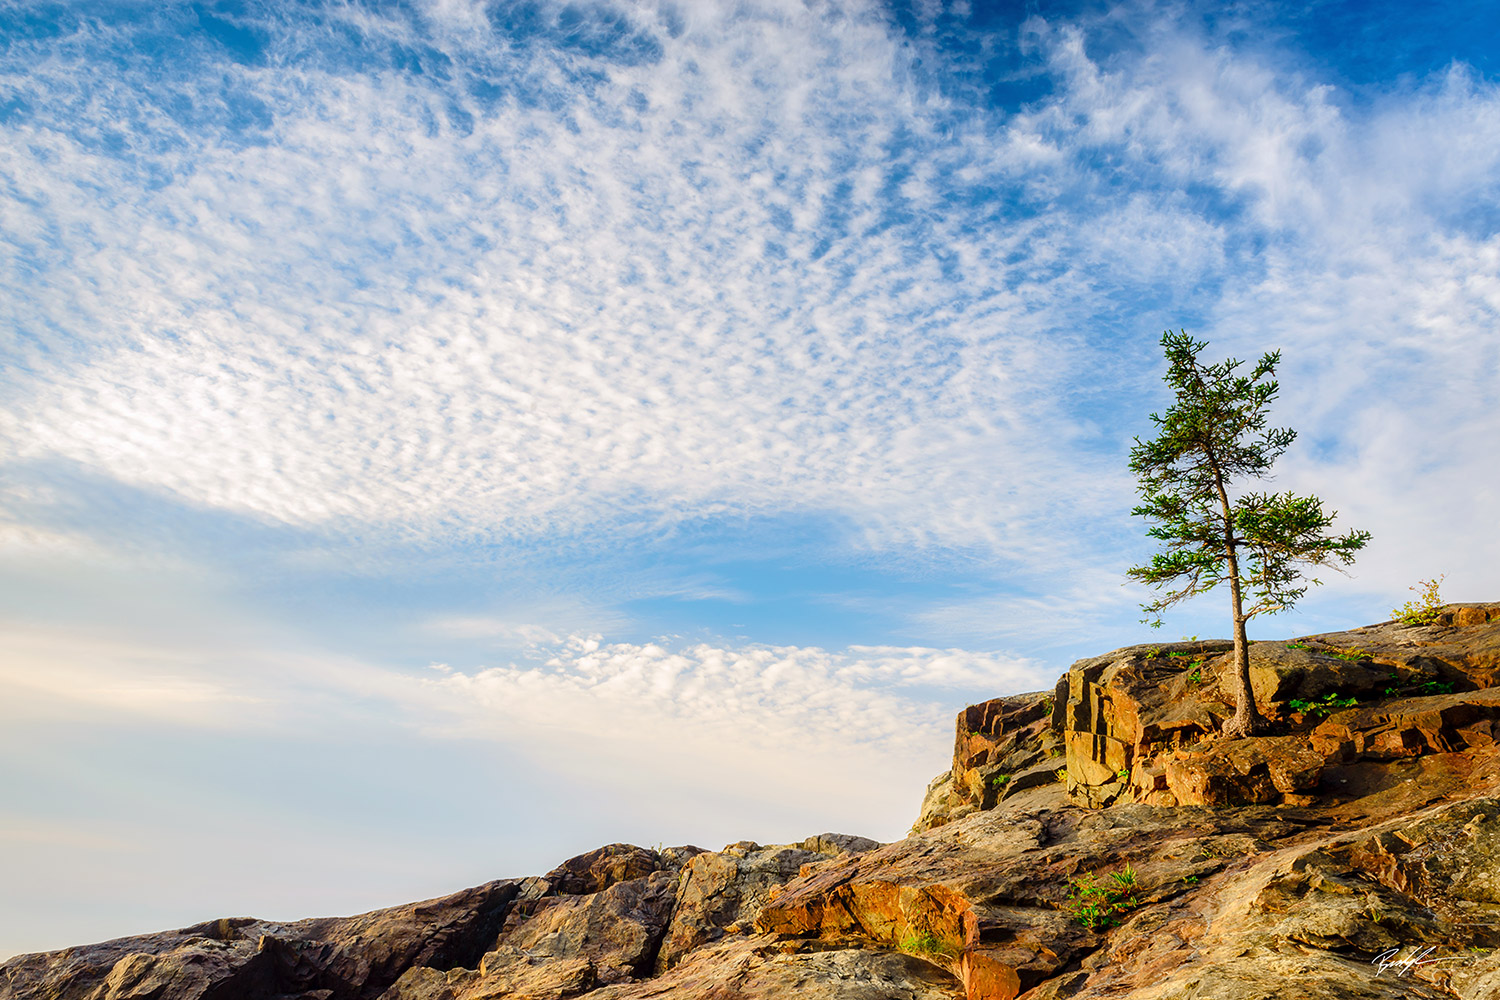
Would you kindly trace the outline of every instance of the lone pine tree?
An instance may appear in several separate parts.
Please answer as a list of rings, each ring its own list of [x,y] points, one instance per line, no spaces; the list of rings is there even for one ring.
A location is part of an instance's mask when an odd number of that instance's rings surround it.
[[[1235,374],[1243,362],[1232,359],[1206,366],[1197,357],[1208,344],[1167,330],[1161,340],[1169,367],[1165,379],[1175,392],[1175,401],[1164,415],[1150,414],[1158,436],[1144,443],[1137,437],[1130,456],[1130,469],[1136,474],[1141,502],[1131,513],[1151,519],[1147,535],[1165,544],[1148,564],[1128,569],[1129,577],[1167,592],[1144,608],[1148,623],[1159,627],[1164,609],[1227,582],[1231,594],[1236,714],[1223,725],[1226,735],[1249,735],[1265,727],[1251,690],[1246,623],[1254,615],[1290,608],[1317,579],[1302,582],[1302,566],[1347,566],[1371,537],[1367,531],[1328,534],[1337,512],[1324,513],[1321,499],[1284,493],[1233,492],[1236,481],[1263,479],[1297,434],[1289,428],[1267,429],[1266,410],[1279,391],[1273,377],[1281,352],[1266,353],[1248,376]]]

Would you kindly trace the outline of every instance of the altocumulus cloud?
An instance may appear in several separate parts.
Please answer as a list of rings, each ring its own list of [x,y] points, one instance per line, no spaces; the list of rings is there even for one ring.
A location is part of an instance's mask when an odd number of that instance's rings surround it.
[[[1096,522],[1119,507],[1126,488],[1112,458],[1119,431],[1099,421],[1124,387],[1143,388],[1148,363],[1138,316],[1122,317],[1108,304],[1136,299],[1135,314],[1201,316],[1235,345],[1283,344],[1320,387],[1300,397],[1338,453],[1364,449],[1369,391],[1402,394],[1397,368],[1494,395],[1494,347],[1474,353],[1473,334],[1496,317],[1495,237],[1466,207],[1495,193],[1495,90],[1456,69],[1421,91],[1350,109],[1327,87],[1218,44],[1166,9],[1147,11],[1134,46],[1091,59],[1080,27],[1032,18],[1018,35],[1051,92],[1009,112],[937,85],[920,32],[901,36],[875,7],[764,2],[753,5],[502,7],[442,3],[404,14],[335,6],[300,24],[271,6],[240,17],[142,6],[113,23],[78,16],[64,38],[16,39],[7,64],[18,99],[7,130],[6,266],[19,293],[4,308],[15,335],[3,424],[9,462],[64,459],[197,503],[335,532],[384,531],[436,540],[618,532],[687,517],[817,511],[844,519],[862,545],[976,546],[1031,569],[1082,564],[1035,541],[1060,536],[1108,544]],[[199,48],[158,54],[145,47],[153,24],[197,17]],[[88,86],[83,68],[113,45],[130,53],[109,91]],[[1369,454],[1366,465],[1402,464],[1398,447]],[[1397,443],[1421,431],[1410,422],[1378,435]],[[1461,135],[1464,155],[1437,151]]]
[[[654,517],[793,508],[850,513],[880,541],[990,539],[1025,513],[1037,480],[1019,476],[999,496],[977,477],[981,460],[1063,477],[1065,465],[1026,445],[1053,354],[1022,318],[1031,308],[992,278],[954,297],[954,281],[1027,250],[1029,227],[962,232],[933,212],[972,153],[944,135],[942,101],[924,102],[905,65],[911,58],[871,13],[771,5],[735,20],[707,4],[676,26],[639,11],[625,21],[654,42],[638,60],[535,45],[507,69],[515,94],[492,105],[399,72],[350,75],[303,63],[230,65],[218,81],[276,111],[263,134],[212,126],[174,144],[149,134],[125,156],[80,126],[30,119],[17,136],[14,261],[58,259],[29,298],[26,394],[6,412],[13,459],[60,455],[197,502],[308,525],[403,525],[426,534],[458,528],[521,536]],[[494,37],[462,19],[428,28],[465,65]],[[92,335],[87,347],[61,352],[39,319]],[[183,100],[213,104],[197,77],[176,81]],[[48,94],[77,94],[53,65]],[[58,119],[87,101],[54,97]],[[147,165],[170,180],[146,185]],[[590,87],[564,86],[588,70]]]
[[[740,796],[813,811],[821,804],[840,816],[854,816],[890,835],[882,809],[901,809],[897,802],[870,809],[893,788],[918,788],[932,766],[931,747],[943,743],[951,723],[943,706],[953,692],[1030,690],[1052,679],[1039,664],[1011,657],[922,648],[854,647],[840,651],[792,647],[603,643],[599,637],[574,637],[538,650],[544,662],[461,672],[436,664],[440,677],[425,682],[429,719],[453,718],[441,731],[509,742],[552,768],[627,785],[638,775],[651,774],[665,801],[693,801],[702,789],[732,785]]]

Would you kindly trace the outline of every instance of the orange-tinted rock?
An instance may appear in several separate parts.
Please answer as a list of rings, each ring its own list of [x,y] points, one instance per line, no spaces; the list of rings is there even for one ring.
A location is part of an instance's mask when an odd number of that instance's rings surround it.
[[[1389,760],[1493,745],[1500,716],[1500,689],[1493,689],[1397,700],[1339,712],[1316,727],[1310,735],[1311,746],[1326,757],[1346,762],[1362,758]]]
[[[815,1000],[963,1000],[963,986],[953,976],[926,961],[903,954],[859,948],[835,948],[800,951],[757,939],[731,939],[696,951],[686,960],[658,978],[640,983],[604,987],[586,995],[591,1000]]]
[[[955,788],[954,769],[950,767],[935,777],[926,788],[917,819],[909,832],[916,833],[939,827],[978,810],[978,805],[966,800]]]
[[[1082,804],[1099,807],[1112,803],[1128,790],[1130,773],[1136,758],[1155,756],[1196,741],[1217,729],[1228,708],[1203,701],[1215,689],[1213,677],[1224,644],[1180,643],[1153,647],[1139,646],[1076,662],[1068,671],[1068,699],[1064,719],[1068,794]]]
[[[1021,993],[1021,981],[1015,968],[998,960],[982,950],[972,950],[963,955],[960,964],[960,978],[964,984],[968,1000],[1012,1000]]]
[[[1057,715],[1051,694],[1038,692],[993,699],[967,708],[956,717],[952,784],[945,785],[944,801],[924,802],[925,820],[919,818],[917,828],[928,829],[973,810],[964,808],[991,809],[1004,795],[1004,779],[1044,761],[1053,745],[1053,720]]]
[[[1343,632],[1310,636],[1298,641],[1318,651],[1368,652],[1375,666],[1388,674],[1393,668],[1406,679],[1418,680],[1432,678],[1449,681],[1465,688],[1490,688],[1500,683],[1500,603],[1446,605],[1433,625],[1409,626],[1391,622]]]
[[[1300,796],[1312,792],[1318,787],[1325,759],[1298,736],[1221,740],[1206,744],[1200,749],[1175,751],[1166,761],[1163,769],[1166,789],[1176,804],[1216,806],[1283,802],[1287,796]],[[1154,782],[1151,791],[1161,791]]]

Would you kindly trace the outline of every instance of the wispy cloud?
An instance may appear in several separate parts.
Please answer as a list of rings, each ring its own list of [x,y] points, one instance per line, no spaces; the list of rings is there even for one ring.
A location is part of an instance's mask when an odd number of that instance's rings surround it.
[[[553,638],[534,633],[526,652],[503,666],[406,671],[307,648],[246,644],[229,651],[212,642],[153,642],[120,630],[82,638],[65,629],[11,625],[4,627],[9,654],[0,670],[8,717],[111,719],[114,726],[208,728],[231,739],[240,733],[267,739],[312,725],[321,730],[388,734],[380,738],[451,745],[448,754],[463,755],[463,742],[493,742],[549,780],[573,787],[600,780],[617,789],[654,773],[653,803],[691,803],[705,787],[731,783],[734,814],[747,819],[759,807],[801,817],[803,823],[836,822],[892,833],[909,819],[913,790],[942,765],[954,711],[976,698],[1048,686],[1053,678],[1045,666],[1021,658],[948,649],[853,646],[844,650],[673,642],[619,643],[596,637]],[[460,621],[447,623],[471,635],[482,623]]]
[[[68,41],[13,47],[10,82],[30,96],[5,145],[13,365],[3,416],[10,459],[65,456],[125,481],[203,504],[323,530],[436,538],[529,538],[562,531],[615,532],[692,517],[816,511],[844,518],[858,544],[978,547],[1037,568],[1066,537],[1107,545],[1125,486],[1118,462],[1119,427],[1099,418],[1150,391],[1150,331],[1186,315],[1225,348],[1287,347],[1288,396],[1309,436],[1355,452],[1367,446],[1355,432],[1392,392],[1429,423],[1480,425],[1496,386],[1494,228],[1467,206],[1494,193],[1495,90],[1463,70],[1353,109],[1332,89],[1159,15],[1131,50],[1092,57],[1082,27],[1031,19],[1021,33],[1054,89],[1019,112],[967,105],[932,88],[921,38],[901,38],[875,9],[766,5],[596,8],[578,25],[538,14],[502,65],[487,53],[511,24],[493,8],[436,4],[414,20],[350,8],[321,15],[315,37],[353,33],[372,70],[294,37],[278,19],[208,26],[216,75],[123,70],[141,100],[128,130],[114,122],[121,105],[83,90],[73,68],[103,32],[130,46],[132,26],[78,20]],[[1461,401],[1401,395],[1413,366],[1466,390]],[[401,50],[428,69],[378,67]],[[1470,462],[1429,452],[1429,459],[1467,476]],[[209,109],[187,122],[180,104]]]
[[[1033,225],[980,227],[935,212],[945,200],[970,197],[952,176],[996,155],[982,129],[944,135],[952,110],[911,82],[910,54],[874,15],[771,6],[742,21],[704,6],[674,36],[647,17],[660,53],[645,66],[539,47],[523,52],[513,96],[491,110],[411,75],[333,73],[312,65],[228,67],[233,86],[275,109],[274,122],[247,144],[242,130],[211,128],[149,158],[171,182],[146,186],[140,156],[117,156],[40,114],[15,130],[15,260],[68,250],[68,267],[43,268],[20,322],[26,369],[6,417],[15,457],[59,455],[201,503],[302,524],[517,536],[728,511],[819,510],[847,516],[869,543],[1017,544],[1046,487],[1077,474],[1059,455],[1047,390],[1061,364],[1027,298],[1059,299],[1054,249]],[[544,101],[557,79],[588,69],[596,86]],[[88,349],[62,353],[52,327],[91,333]],[[461,65],[477,57],[462,41],[435,37]],[[448,101],[467,102],[462,125],[437,112]],[[1036,162],[1030,138],[1020,141],[1019,170]],[[49,92],[76,95],[58,68]],[[994,466],[1010,470],[1003,489],[992,488]]]

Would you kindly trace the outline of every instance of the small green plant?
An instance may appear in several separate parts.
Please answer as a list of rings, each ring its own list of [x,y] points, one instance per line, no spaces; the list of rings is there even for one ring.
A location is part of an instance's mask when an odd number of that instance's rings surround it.
[[[1392,674],[1392,685],[1384,689],[1384,696],[1389,697],[1395,697],[1404,694],[1420,696],[1426,696],[1442,694],[1452,694],[1456,689],[1456,684],[1452,681],[1432,679],[1413,685],[1400,685],[1399,676]]]
[[[1184,877],[1180,880],[1186,885],[1197,885],[1200,881],[1200,877],[1195,875],[1189,875]]]
[[[1118,778],[1123,781],[1128,780],[1130,772],[1129,768],[1122,768],[1116,772]]]
[[[1355,649],[1351,650],[1330,650],[1325,654],[1351,662],[1361,662],[1372,659],[1374,655],[1364,650]]]
[[[1329,692],[1321,698],[1312,700],[1293,699],[1288,702],[1288,706],[1294,711],[1304,714],[1329,714],[1338,709],[1357,707],[1358,699],[1354,695],[1342,696],[1335,692]]]
[[[908,932],[900,937],[897,945],[899,950],[908,954],[918,953],[932,955],[953,957],[956,953],[956,949],[931,933],[922,933]]]
[[[1066,783],[1068,776],[1067,767],[1061,767],[1054,772],[1054,776],[1059,783]]]
[[[1070,879],[1068,897],[1065,908],[1074,921],[1090,930],[1101,930],[1118,924],[1118,917],[1140,906],[1138,876],[1128,863],[1123,869],[1110,873],[1106,879],[1101,879],[1094,873],[1087,873]]]
[[[1417,599],[1405,603],[1402,607],[1393,609],[1392,616],[1397,622],[1407,625],[1428,625],[1436,621],[1444,605],[1438,589],[1445,575],[1440,575],[1432,579],[1419,581],[1418,585],[1408,589],[1418,594]]]
[[[1011,775],[1007,774],[998,774],[991,777],[990,782],[994,787],[1002,787],[1011,780]]]
[[[1311,648],[1307,644],[1299,642],[1285,644],[1287,649],[1296,649],[1307,650]]]

